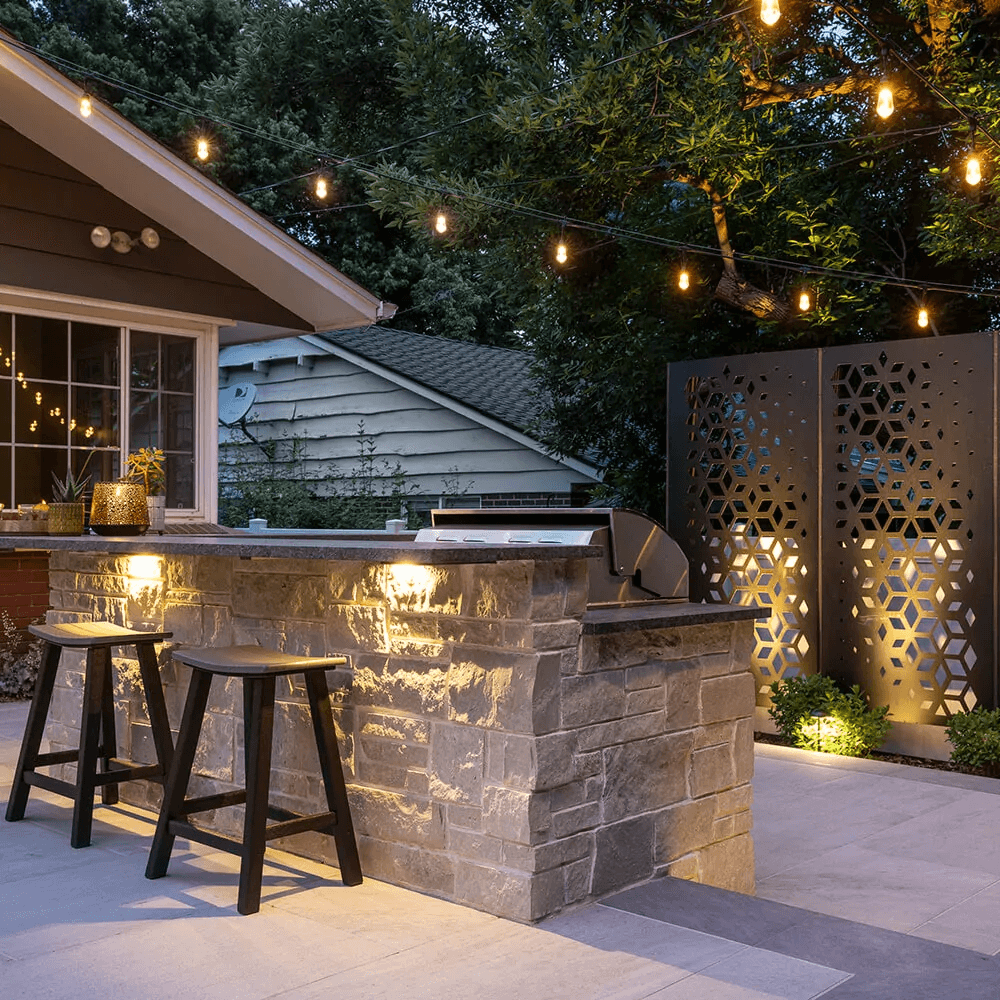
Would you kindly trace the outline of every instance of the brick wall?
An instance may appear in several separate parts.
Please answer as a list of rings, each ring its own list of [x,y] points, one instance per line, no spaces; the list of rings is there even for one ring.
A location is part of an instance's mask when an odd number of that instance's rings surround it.
[[[19,628],[23,629],[31,622],[44,615],[50,604],[48,566],[48,554],[43,552],[0,553],[0,611],[5,611]]]
[[[500,494],[482,494],[481,504],[483,508],[498,507],[571,507],[571,495],[567,493],[498,493]]]

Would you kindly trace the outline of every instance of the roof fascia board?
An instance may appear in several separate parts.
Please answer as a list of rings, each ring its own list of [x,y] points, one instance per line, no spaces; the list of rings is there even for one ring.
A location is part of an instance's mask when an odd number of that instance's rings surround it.
[[[78,112],[82,89],[20,45],[8,34],[0,30],[0,83],[6,83],[16,100],[5,102],[3,116],[14,128],[205,253],[308,322],[315,329],[337,329],[360,326],[392,315],[395,309],[338,272],[271,223],[104,104],[95,101],[92,116],[83,120]],[[333,285],[348,316],[329,303]],[[128,169],[132,160],[139,170]]]
[[[504,423],[450,397],[337,344],[330,343],[331,353],[355,365],[382,377],[404,389],[415,393],[430,401],[447,408],[546,457],[590,478],[600,481],[599,471],[592,466],[573,457],[556,457],[538,441]]]

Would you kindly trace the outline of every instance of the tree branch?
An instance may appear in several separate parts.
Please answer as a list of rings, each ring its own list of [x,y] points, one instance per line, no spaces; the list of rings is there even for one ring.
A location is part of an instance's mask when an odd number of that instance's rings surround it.
[[[741,99],[741,107],[745,109],[777,103],[786,103],[811,99],[824,96],[848,94],[871,90],[876,82],[872,77],[858,73],[850,73],[818,81],[805,81],[791,85],[772,80],[761,80],[750,70],[745,68],[742,70],[745,84],[754,92],[746,95]]]
[[[758,318],[780,322],[787,322],[793,315],[790,304],[784,299],[754,285],[742,278],[736,266],[735,256],[729,236],[724,197],[705,179],[694,175],[676,174],[674,180],[705,192],[710,202],[717,239],[723,262],[723,274],[714,292],[716,298],[736,308],[747,311]]]

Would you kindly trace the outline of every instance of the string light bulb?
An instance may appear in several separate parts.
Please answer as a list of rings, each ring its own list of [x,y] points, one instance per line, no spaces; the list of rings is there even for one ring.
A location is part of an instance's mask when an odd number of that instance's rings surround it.
[[[966,167],[965,179],[968,184],[975,186],[981,182],[982,176],[980,160],[976,154],[972,153],[967,160]]]
[[[879,89],[876,107],[876,112],[881,118],[886,119],[893,114],[895,107],[892,91],[888,84],[884,83]]]
[[[678,278],[678,286],[681,291],[688,290],[690,286],[690,276],[688,270],[683,265]]]
[[[921,305],[918,314],[917,322],[919,327],[924,328],[928,327],[929,323],[929,312],[925,305]]]
[[[435,218],[434,227],[435,231],[440,235],[444,235],[447,231],[448,227],[448,223],[446,215],[442,212],[439,212]]]
[[[208,140],[202,136],[196,143],[196,157],[203,162],[208,161],[210,154],[210,146]]]
[[[324,200],[328,197],[329,191],[326,179],[321,175],[317,177],[315,184],[315,196],[320,200]]]
[[[800,290],[798,298],[798,307],[800,311],[805,312],[809,311],[812,305],[811,298],[808,289],[804,288]]]
[[[555,258],[558,263],[563,264],[567,262],[568,258],[568,250],[566,245],[564,242],[560,242],[557,246],[555,254]]]
[[[761,7],[761,19],[767,26],[772,26],[779,20],[781,13],[778,0],[762,0]]]
[[[92,101],[89,95],[84,94],[80,99],[79,112],[82,118],[88,118],[91,116],[93,109]]]

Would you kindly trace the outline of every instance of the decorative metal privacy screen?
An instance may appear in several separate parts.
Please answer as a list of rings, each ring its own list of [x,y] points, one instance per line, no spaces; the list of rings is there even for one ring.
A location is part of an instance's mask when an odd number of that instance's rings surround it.
[[[995,706],[995,468],[996,387],[993,337],[979,335],[747,356],[671,365],[668,378],[668,528],[691,560],[691,598],[769,607],[771,617],[756,624],[755,668],[762,689],[783,676],[821,671],[862,686],[877,703],[888,703],[895,721],[933,723],[977,705]]]

